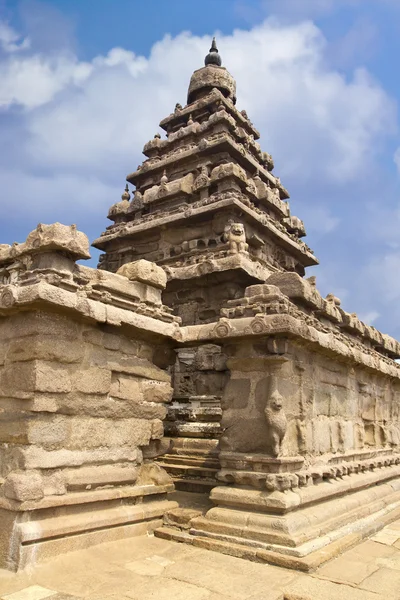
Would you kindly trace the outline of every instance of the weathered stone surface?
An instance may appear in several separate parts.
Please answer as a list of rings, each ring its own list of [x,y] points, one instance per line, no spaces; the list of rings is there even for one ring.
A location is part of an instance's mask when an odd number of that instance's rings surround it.
[[[117,273],[126,277],[131,281],[137,281],[154,286],[155,287],[163,289],[166,287],[166,282],[167,278],[165,273],[162,268],[156,266],[155,264],[143,259],[133,262],[125,264],[118,269]]]
[[[29,500],[38,500],[44,497],[43,481],[39,473],[31,472],[25,473],[13,473],[8,476],[4,484],[3,489],[4,495],[7,497],[21,502]]]
[[[170,383],[157,381],[146,380],[140,382],[140,387],[143,394],[143,397],[146,402],[154,402],[165,403],[170,401],[172,397],[173,390],[169,384]]]
[[[93,269],[74,266],[73,258],[83,256],[83,237],[73,230],[57,226],[38,229],[16,253],[26,259],[17,270],[14,261],[16,252],[8,248],[0,255],[0,269],[8,283],[0,283],[0,364],[0,519],[2,534],[6,539],[4,550],[0,543],[0,567],[17,568],[47,552],[49,540],[55,552],[74,547],[71,539],[104,541],[116,525],[124,529],[126,535],[144,534],[159,524],[163,511],[176,505],[167,501],[157,504],[157,496],[173,490],[171,479],[153,460],[163,450],[163,420],[166,411],[164,404],[171,399],[170,375],[152,362],[156,348],[169,346],[174,327],[168,332],[169,324],[178,322],[161,304],[162,270],[146,262],[133,283],[120,275],[105,275]],[[141,471],[143,456],[141,448],[152,448],[146,455],[146,469]],[[140,508],[140,499],[147,494],[152,495],[144,508]],[[129,507],[137,501],[139,507],[132,517]],[[87,532],[94,528],[104,528],[101,535]],[[29,539],[29,549],[25,552],[23,544]]]
[[[130,377],[125,375],[114,373],[110,391],[110,396],[119,398],[127,400],[138,401],[142,400],[143,396],[141,392],[140,382],[140,378]]]
[[[110,391],[111,383],[111,372],[106,369],[90,367],[79,371],[74,376],[72,381],[73,389],[86,394],[98,394],[107,393]]]

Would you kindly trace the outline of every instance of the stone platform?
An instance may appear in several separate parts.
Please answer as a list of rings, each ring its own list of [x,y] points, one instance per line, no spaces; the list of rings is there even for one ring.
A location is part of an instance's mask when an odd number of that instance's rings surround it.
[[[398,600],[400,587],[400,519],[371,538],[349,550],[338,558],[330,561],[310,576],[270,565],[263,565],[213,552],[203,548],[145,536],[99,545],[93,548],[68,554],[17,574],[0,570],[0,599],[5,600],[75,600],[79,598],[90,600],[171,600],[252,600]],[[188,505],[182,496],[179,503]],[[200,501],[196,507],[203,509]]]

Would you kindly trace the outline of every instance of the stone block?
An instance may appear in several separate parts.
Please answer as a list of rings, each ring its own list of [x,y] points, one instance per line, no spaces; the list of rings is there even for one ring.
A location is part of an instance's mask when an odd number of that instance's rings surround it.
[[[143,459],[152,459],[163,455],[171,451],[172,447],[172,440],[165,438],[159,439],[151,440],[148,446],[142,447]]]
[[[165,289],[167,280],[166,274],[162,268],[153,263],[143,259],[134,262],[125,264],[118,269],[117,274],[127,277],[131,281],[138,281],[161,289]]]
[[[378,596],[365,588],[361,589],[357,589],[352,585],[346,585],[308,576],[303,576],[298,578],[292,583],[284,587],[284,596],[285,600],[383,600],[383,596]]]
[[[36,360],[34,361],[13,363],[4,367],[0,375],[0,395],[11,397],[18,396],[20,392],[45,392],[62,393],[69,392],[71,388],[70,372],[64,367],[54,362],[48,362]]]
[[[162,439],[164,435],[164,428],[163,423],[162,421],[158,419],[154,419],[152,422],[151,431],[151,438],[154,439]]]
[[[7,477],[3,487],[3,492],[6,497],[21,502],[31,500],[37,500],[43,498],[44,494],[43,485],[43,480],[39,473],[33,472],[27,472],[25,473],[12,473]]]
[[[4,365],[7,352],[8,352],[8,344],[0,341],[0,366]],[[0,335],[1,333],[1,328],[0,330]]]
[[[27,425],[27,443],[41,446],[48,449],[48,450],[60,448],[67,444],[68,440],[70,427],[69,424],[70,417],[55,415],[50,416],[40,415],[29,421]]]
[[[157,381],[151,380],[142,380],[140,385],[143,395],[143,397],[146,402],[150,402],[165,403],[169,402],[172,398],[173,389],[168,382]]]
[[[33,336],[28,338],[21,338],[10,342],[7,357],[7,362],[16,362],[29,361],[39,359],[46,361],[56,361],[62,363],[76,363],[82,360],[84,353],[84,345],[78,340],[59,339],[59,337],[51,336],[42,337],[38,336]]]
[[[141,401],[143,398],[143,396],[138,378],[131,377],[118,373],[113,373],[112,378],[110,392],[110,396],[127,400],[136,401]]]
[[[39,361],[35,361],[35,367],[36,383],[35,390],[41,392],[48,392],[63,393],[71,391],[71,384],[70,373],[61,365]]]
[[[236,409],[245,408],[248,404],[249,400],[250,386],[251,384],[250,379],[230,379],[226,386],[221,403],[223,409]]]
[[[11,316],[0,324],[0,339],[4,341],[32,335],[47,336],[76,340],[80,338],[80,325],[64,314],[52,313],[48,313],[39,310],[34,312],[22,312]]]
[[[273,295],[280,295],[280,288],[274,285],[260,284],[256,285],[248,286],[245,290],[245,295],[244,293],[245,298],[262,297]]]
[[[222,370],[226,370],[226,356],[221,353],[221,348],[216,345],[206,344],[198,349],[195,355],[195,365],[197,369],[201,371],[214,370],[220,371]]]
[[[324,301],[315,287],[306,280],[296,273],[283,273],[279,272],[272,275],[267,279],[267,284],[277,286],[283,294],[300,303],[304,303],[313,308],[321,310],[324,308]]]
[[[67,226],[59,223],[55,223],[51,225],[39,224],[36,229],[29,234],[25,243],[27,251],[32,250],[36,252],[57,251],[64,253],[76,260],[81,259],[86,259],[90,258],[89,247],[89,241],[87,237],[84,233],[77,230],[75,225]]]
[[[114,350],[118,351],[120,349],[121,345],[121,338],[119,335],[108,333],[110,332],[103,332],[103,334],[101,340],[101,346],[107,349]]]
[[[89,450],[102,447],[109,448],[116,448],[126,446],[132,448],[148,444],[152,433],[152,425],[151,421],[143,419],[131,418],[114,420],[111,424],[109,419],[88,417],[81,418],[75,417],[69,419],[69,435],[64,447],[73,450],[77,450],[84,448]]]
[[[109,392],[111,387],[111,371],[105,368],[89,367],[91,368],[82,369],[76,372],[73,377],[73,388],[78,391],[87,394],[105,394]]]
[[[94,394],[86,395],[83,403],[81,393],[77,392],[56,400],[56,409],[59,414],[63,414],[79,416],[103,417],[111,420],[128,418],[133,417],[143,419],[164,418],[166,413],[165,407],[161,404],[138,401],[132,401],[107,395]]]
[[[331,451],[330,421],[331,420],[322,418],[320,419],[313,419],[312,423],[313,431],[313,444],[314,452],[318,454],[322,454]]]
[[[112,465],[88,466],[72,469],[67,469],[65,472],[66,483],[69,490],[85,489],[89,489],[107,485],[134,484],[138,475],[138,469],[136,465],[128,464],[122,465],[116,464]]]
[[[225,373],[221,372],[198,372],[193,377],[193,383],[194,381],[196,395],[200,396],[207,395],[219,395],[223,392],[226,382],[226,378]]]
[[[67,490],[66,485],[66,478],[64,473],[60,471],[43,471],[42,474],[44,494],[46,496],[58,495],[62,495],[66,494]]]
[[[138,450],[133,442],[132,446],[108,447],[102,446],[82,450],[82,445],[77,449],[64,449],[48,451],[42,448],[33,446],[22,446],[13,449],[11,453],[7,454],[7,460],[20,469],[55,469],[99,463],[108,464],[124,461],[130,461],[135,462],[138,458]],[[149,435],[137,440],[143,445],[147,445],[150,438],[150,431]]]
[[[35,389],[35,377],[34,362],[28,363],[18,363],[6,366],[0,370],[0,395],[7,397],[18,397],[19,392],[33,392]]]
[[[144,463],[140,468],[137,483],[139,486],[154,485],[174,485],[171,477],[162,467],[155,463]]]
[[[3,413],[0,420],[0,442],[8,444],[23,444],[28,442],[28,422],[26,418],[18,418],[17,415],[6,415]]]

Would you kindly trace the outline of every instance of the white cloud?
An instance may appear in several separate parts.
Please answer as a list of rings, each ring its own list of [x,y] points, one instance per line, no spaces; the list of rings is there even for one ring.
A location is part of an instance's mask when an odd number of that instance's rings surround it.
[[[11,27],[5,21],[0,21],[0,46],[3,51],[11,53],[11,52],[15,52],[29,48],[30,42],[28,38],[22,39],[20,35]]]
[[[365,280],[369,282],[369,284],[377,288],[386,303],[390,303],[394,301],[399,302],[400,300],[400,280],[399,276],[400,270],[400,252],[396,252],[392,253],[389,253],[381,257],[378,257],[372,260],[368,266],[365,273]]]
[[[86,63],[81,63],[68,55],[61,55],[54,58],[37,55],[20,57],[14,55],[9,60],[0,62],[0,108],[5,109],[14,104],[19,105],[27,109],[32,109],[43,105],[53,100],[57,93],[69,86],[80,85],[90,74],[92,67]]]
[[[141,146],[157,132],[159,121],[173,111],[176,101],[184,104],[191,72],[201,66],[210,44],[210,36],[201,38],[184,32],[174,38],[167,36],[155,43],[148,57],[139,56],[127,48],[113,48],[104,56],[98,56],[89,62],[83,61],[64,45],[49,52],[36,52],[33,46],[20,52],[12,50],[13,45],[22,45],[16,33],[0,35],[0,40],[10,49],[0,56],[0,184],[2,191],[1,211],[11,225],[29,217],[35,226],[38,221],[62,220],[89,226],[89,236],[94,237],[105,227],[107,207],[119,199],[124,178],[142,161]],[[237,79],[238,106],[245,109],[260,132],[262,148],[274,154],[277,174],[281,175],[284,183],[296,182],[292,211],[305,221],[311,247],[319,235],[334,238],[345,224],[340,207],[355,200],[357,181],[370,173],[371,165],[377,166],[381,146],[396,127],[394,102],[365,69],[357,69],[347,77],[330,66],[326,59],[327,42],[319,29],[309,21],[288,26],[269,20],[247,31],[235,30],[232,35],[217,37],[223,62]],[[340,276],[327,280],[326,288],[344,296],[350,285]],[[366,306],[364,312],[382,312],[375,306]],[[330,285],[334,278],[338,284],[335,289]],[[6,150],[4,139],[12,142]],[[2,234],[8,236],[9,227]]]
[[[360,313],[359,317],[361,321],[368,325],[373,325],[374,322],[380,317],[380,313],[376,311],[372,310],[372,311],[365,313]]]
[[[160,119],[171,111],[177,99],[183,103],[190,73],[200,65],[210,40],[184,33],[175,38],[166,37],[155,45],[148,60],[122,48],[114,48],[105,56],[97,57],[89,64],[65,53],[54,56],[32,55],[4,60],[0,66],[0,104],[6,107],[16,103],[32,111],[26,122],[26,147],[34,164],[64,169],[90,166],[98,172],[103,172],[105,163],[125,165],[124,157],[131,155],[153,134]],[[263,144],[278,155],[278,169],[284,175],[296,173],[296,177],[312,180],[316,168],[330,179],[351,179],[358,175],[361,168],[372,159],[376,139],[390,130],[394,120],[392,103],[379,85],[362,69],[356,70],[349,82],[337,72],[328,69],[322,60],[325,42],[319,30],[310,23],[284,27],[268,21],[250,31],[235,31],[233,35],[219,38],[219,43],[224,61],[237,79],[240,106],[245,107],[263,134]]]
[[[314,238],[317,236],[321,236],[330,233],[336,229],[340,222],[340,218],[333,215],[329,207],[322,205],[307,205],[303,207],[301,216],[305,223],[308,234],[312,233]]]

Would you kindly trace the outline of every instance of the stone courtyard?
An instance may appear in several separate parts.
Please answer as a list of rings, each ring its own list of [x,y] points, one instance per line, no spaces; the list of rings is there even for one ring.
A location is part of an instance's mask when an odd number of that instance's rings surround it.
[[[135,598],[236,598],[284,600],[400,598],[400,364],[400,343],[344,310],[336,294],[320,295],[315,277],[305,272],[319,262],[304,240],[305,224],[290,212],[289,193],[277,175],[271,155],[261,149],[258,132],[245,111],[236,109],[236,81],[223,65],[214,38],[204,66],[192,73],[185,107],[180,104],[159,124],[166,137],[158,133],[144,146],[145,161],[130,175],[120,201],[111,206],[108,217],[112,223],[92,244],[102,251],[97,269],[80,263],[90,257],[88,238],[74,226],[39,224],[22,243],[0,246],[0,594],[7,600]]]
[[[183,544],[147,536],[143,536],[99,545],[90,549],[73,552],[17,574],[0,571],[0,597],[5,600],[73,600],[77,598],[93,600],[185,600],[189,598],[196,600],[398,600],[400,596],[400,519],[310,575],[270,565],[262,565],[224,554],[218,554],[200,546]]]

